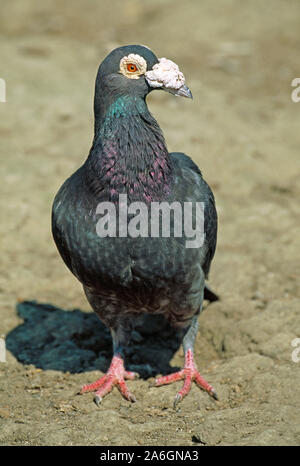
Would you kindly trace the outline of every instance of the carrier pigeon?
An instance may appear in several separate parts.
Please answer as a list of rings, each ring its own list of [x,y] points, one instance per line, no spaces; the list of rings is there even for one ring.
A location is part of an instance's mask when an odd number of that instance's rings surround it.
[[[216,391],[198,372],[194,359],[193,350],[203,299],[216,300],[217,296],[205,283],[215,251],[217,235],[217,216],[213,194],[196,164],[184,153],[169,153],[161,129],[147,107],[146,98],[152,90],[164,90],[177,96],[192,97],[183,74],[174,62],[165,58],[158,59],[149,48],[139,45],[129,45],[114,49],[100,64],[96,78],[94,104],[94,138],[88,157],[82,166],[63,183],[54,200],[52,212],[52,233],[59,252],[66,265],[81,283],[91,307],[111,331],[113,343],[113,357],[108,371],[97,381],[82,387],[80,393],[95,391],[95,401],[98,406],[115,385],[126,399],[133,402],[137,400],[129,390],[125,379],[134,380],[136,373],[125,369],[124,362],[126,348],[130,343],[130,335],[136,318],[143,313],[162,314],[181,332],[184,355],[184,368],[178,372],[158,377],[153,385],[160,386],[184,379],[183,386],[174,399],[175,406],[189,393],[193,381],[217,400]],[[148,214],[145,224],[145,211],[152,212],[156,211],[156,224]],[[197,204],[202,205],[202,223],[197,218]],[[191,243],[191,232],[200,237],[197,245]],[[160,224],[168,219],[169,225]]]

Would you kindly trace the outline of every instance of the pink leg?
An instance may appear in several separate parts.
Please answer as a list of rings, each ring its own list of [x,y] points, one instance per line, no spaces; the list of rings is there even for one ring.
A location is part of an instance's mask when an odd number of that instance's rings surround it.
[[[177,394],[174,401],[174,407],[188,394],[191,388],[192,381],[195,381],[198,386],[208,392],[208,394],[217,400],[217,395],[213,387],[201,376],[197,370],[195,363],[192,349],[188,349],[185,354],[185,362],[184,367],[181,371],[165,376],[160,377],[156,379],[154,385],[159,386],[172,383],[176,381],[184,379],[184,383],[182,388]]]
[[[94,400],[98,406],[101,402],[103,397],[111,391],[115,385],[116,385],[123,397],[131,402],[135,402],[136,400],[135,396],[130,392],[125,382],[126,379],[131,380],[135,379],[136,373],[129,371],[124,370],[124,363],[122,358],[119,354],[115,354],[112,359],[111,364],[106,374],[99,379],[93,383],[85,385],[80,389],[80,394],[96,390]]]

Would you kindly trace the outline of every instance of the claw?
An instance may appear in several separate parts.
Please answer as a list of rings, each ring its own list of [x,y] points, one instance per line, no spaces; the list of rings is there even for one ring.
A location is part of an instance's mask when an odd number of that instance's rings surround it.
[[[132,401],[130,402],[135,403],[137,401],[135,396],[134,395],[130,393],[129,397],[129,401]]]
[[[96,394],[94,398],[94,400],[95,404],[99,407],[102,401],[102,397]]]
[[[219,401],[218,395],[217,394],[215,390],[213,389],[212,389],[209,394],[217,401]]]
[[[148,388],[152,388],[157,386],[156,383],[157,379],[150,381],[148,385]]]
[[[176,410],[177,405],[181,402],[182,398],[182,395],[179,393],[177,393],[177,395],[175,397],[173,405],[173,408]]]
[[[131,380],[135,380],[140,378],[140,376],[137,372],[131,371],[125,371],[124,376],[125,379]]]

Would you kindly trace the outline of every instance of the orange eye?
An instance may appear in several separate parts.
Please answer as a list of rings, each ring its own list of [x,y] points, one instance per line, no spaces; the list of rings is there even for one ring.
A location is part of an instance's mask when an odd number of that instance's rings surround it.
[[[128,63],[130,64],[127,64],[127,71],[133,73],[137,71],[138,71],[138,69],[136,65],[132,63]]]

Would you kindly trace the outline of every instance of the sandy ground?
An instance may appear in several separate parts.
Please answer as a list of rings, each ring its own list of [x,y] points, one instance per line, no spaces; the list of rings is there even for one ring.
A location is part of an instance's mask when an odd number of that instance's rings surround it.
[[[300,75],[299,62],[300,38],[299,34],[300,6],[298,0],[252,0],[244,4],[238,0],[166,1],[119,0],[110,2],[75,0],[71,2],[25,0],[21,2],[2,0],[0,23],[0,77],[7,81],[7,103],[0,103],[1,197],[0,336],[6,340],[6,362],[0,363],[0,445],[296,445],[300,443],[300,363],[292,361],[293,340],[300,337],[299,298],[299,235],[300,105],[291,101],[291,80]],[[195,350],[198,367],[218,392],[221,401],[215,402],[195,386],[176,413],[171,406],[179,384],[149,389],[149,381],[157,373],[182,364],[182,352],[168,328],[156,321],[136,331],[128,363],[141,371],[142,379],[127,383],[138,399],[134,405],[123,400],[116,388],[97,409],[92,394],[75,396],[81,385],[94,380],[107,368],[111,354],[110,335],[90,311],[80,285],[65,267],[55,248],[50,231],[50,214],[53,197],[62,183],[86,158],[92,139],[94,80],[98,65],[108,52],[116,46],[131,43],[147,44],[159,56],[166,56],[179,64],[194,95],[193,102],[154,92],[148,100],[150,108],[162,127],[170,150],[185,151],[198,163],[215,194],[220,220],[218,247],[211,271],[210,284],[221,295],[221,301],[208,306],[200,317],[200,328]]]

